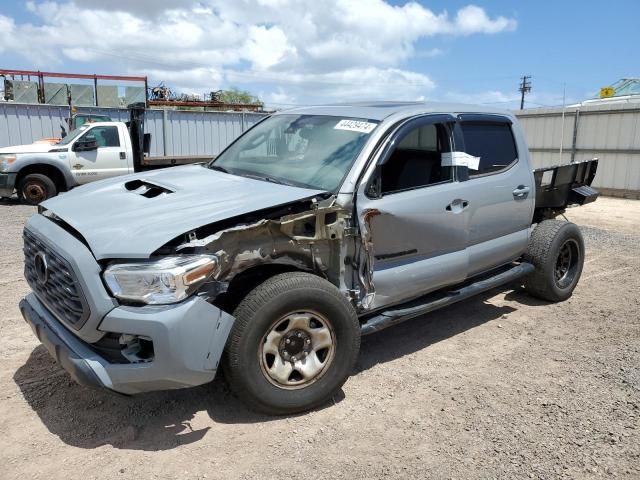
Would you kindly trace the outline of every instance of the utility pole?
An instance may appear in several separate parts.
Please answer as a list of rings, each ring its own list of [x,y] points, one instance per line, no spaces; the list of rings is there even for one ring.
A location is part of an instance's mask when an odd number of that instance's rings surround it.
[[[521,78],[521,83],[519,87],[519,91],[521,92],[521,101],[520,110],[523,110],[524,106],[524,102],[525,94],[531,91],[531,77],[530,75],[526,75],[522,77]]]

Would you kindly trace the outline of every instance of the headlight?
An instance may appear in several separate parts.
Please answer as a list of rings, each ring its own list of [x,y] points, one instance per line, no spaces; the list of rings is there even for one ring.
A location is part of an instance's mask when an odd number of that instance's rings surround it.
[[[133,263],[114,264],[108,267],[103,274],[106,283],[114,296],[120,299],[141,302],[148,304],[169,304],[179,302],[195,292],[196,288],[215,272],[218,266],[218,260],[216,256],[210,255],[185,255],[165,257],[159,260]]]
[[[13,164],[16,160],[16,156],[14,155],[8,155],[2,154],[4,155],[0,155],[0,172],[2,172],[8,169],[9,165]]]

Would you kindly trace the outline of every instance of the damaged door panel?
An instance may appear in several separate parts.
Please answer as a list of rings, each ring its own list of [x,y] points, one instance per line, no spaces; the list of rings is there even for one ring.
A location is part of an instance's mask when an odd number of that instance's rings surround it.
[[[465,214],[452,214],[446,210],[446,204],[441,198],[456,197],[460,184],[452,183],[388,195],[380,199],[366,200],[359,204],[360,217],[367,226],[370,250],[373,257],[372,282],[375,286],[375,298],[370,308],[377,308],[404,300],[448,284],[454,284],[465,279],[467,267],[466,238],[466,227],[467,219]],[[378,215],[370,216],[371,208],[378,210]]]

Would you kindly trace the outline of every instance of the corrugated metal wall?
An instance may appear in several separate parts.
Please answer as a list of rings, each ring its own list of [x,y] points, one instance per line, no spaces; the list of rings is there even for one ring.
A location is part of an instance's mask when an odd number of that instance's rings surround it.
[[[524,131],[535,167],[563,164],[595,157],[600,159],[594,185],[605,193],[636,198],[640,197],[640,103],[630,103],[571,108],[567,108],[564,113],[564,129],[563,127],[563,108],[522,110],[515,113]],[[562,155],[559,154],[562,142]]]
[[[640,106],[636,104],[616,104],[565,109],[564,122],[562,108],[525,110],[516,112],[525,133],[535,166],[547,166],[596,157],[600,159],[598,171],[594,184],[605,192],[625,196],[640,197]],[[151,155],[216,155],[242,132],[263,118],[264,114],[162,110],[149,110],[145,118],[145,131],[152,134]],[[45,137],[58,137],[68,115],[68,108],[64,106],[8,103],[0,103],[0,147],[29,143]],[[91,107],[78,107],[78,112],[106,114],[115,120],[126,121],[129,117],[126,109]],[[562,138],[562,156],[559,152]]]
[[[264,114],[252,113],[200,112],[165,110],[147,110],[145,117],[145,132],[152,134],[150,155],[216,155],[240,134],[264,117]],[[65,120],[68,116],[68,107],[62,106],[30,104],[0,103],[0,147],[24,144],[28,144],[45,137],[59,137],[61,133],[61,126],[66,126]],[[128,111],[123,109],[92,107],[78,107],[78,113],[90,113],[107,115],[115,121],[128,121]]]

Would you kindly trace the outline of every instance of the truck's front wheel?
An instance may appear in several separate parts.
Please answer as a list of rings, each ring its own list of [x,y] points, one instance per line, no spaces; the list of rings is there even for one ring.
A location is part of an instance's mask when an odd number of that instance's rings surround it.
[[[29,174],[20,179],[17,190],[19,198],[21,199],[30,205],[36,205],[56,195],[57,191],[55,184],[50,178],[42,174]]]
[[[355,310],[340,291],[327,281],[307,273],[289,273],[272,277],[254,289],[240,304],[235,311],[236,320],[228,341],[224,359],[224,370],[231,387],[238,396],[255,409],[272,414],[287,414],[307,410],[326,402],[343,384],[351,373],[359,353],[360,329]]]

